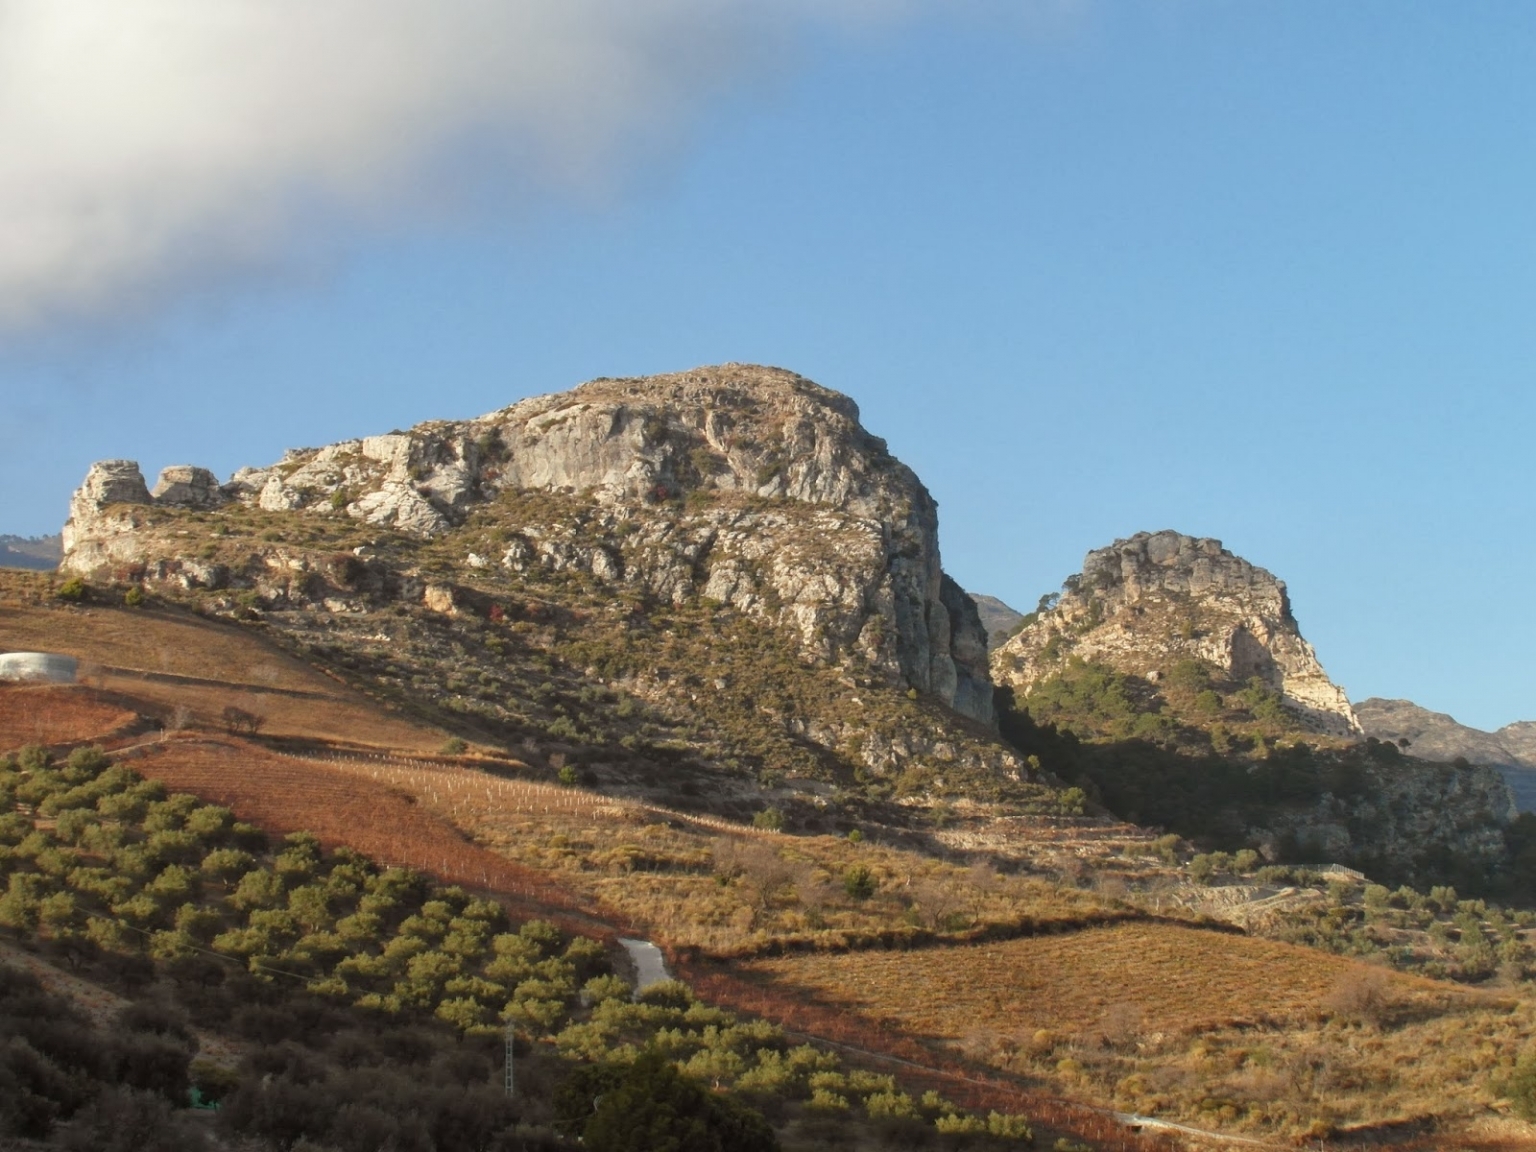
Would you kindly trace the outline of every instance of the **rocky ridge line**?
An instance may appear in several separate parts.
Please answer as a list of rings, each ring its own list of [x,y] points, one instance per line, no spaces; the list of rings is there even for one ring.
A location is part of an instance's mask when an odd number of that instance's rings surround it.
[[[143,511],[173,508],[212,512],[231,506],[299,517],[339,517],[422,540],[449,536],[477,510],[507,493],[542,492],[581,497],[593,510],[582,522],[529,522],[510,535],[495,555],[466,552],[465,568],[579,570],[602,582],[638,586],[673,602],[704,596],[790,630],[810,659],[833,664],[857,654],[895,683],[911,686],[986,724],[994,723],[985,636],[973,602],[940,567],[936,504],[916,476],[861,426],[854,401],[784,370],[735,364],[658,377],[593,381],[569,392],[536,397],[469,421],[430,421],[412,429],[290,452],[269,468],[243,468],[222,486],[208,470],[184,465],[164,471],[151,494],[136,464],[119,460],[95,464],[71,503],[61,570],[89,577],[255,591],[265,606],[346,605],[356,579],[334,581],[282,547],[256,549],[239,567],[186,555],[186,542],[158,531]],[[428,588],[410,572],[377,574],[393,595],[427,597]]]

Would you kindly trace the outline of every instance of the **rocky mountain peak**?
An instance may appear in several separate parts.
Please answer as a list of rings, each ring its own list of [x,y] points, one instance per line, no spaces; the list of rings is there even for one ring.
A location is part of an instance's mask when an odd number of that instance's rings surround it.
[[[1023,694],[1058,671],[1066,659],[1075,655],[1157,683],[1179,660],[1195,659],[1207,664],[1227,681],[1240,685],[1255,678],[1281,696],[1284,704],[1306,728],[1336,735],[1358,735],[1359,726],[1344,691],[1330,680],[1297,627],[1283,581],[1225,549],[1219,540],[1164,531],[1138,534],[1087,554],[1081,575],[1069,577],[1054,604],[1049,600],[1020,633],[993,651],[993,678]]]
[[[916,476],[862,426],[853,400],[783,369],[730,364],[653,377],[595,380],[564,393],[534,397],[471,420],[426,422],[411,429],[290,451],[274,466],[242,469],[221,487],[201,468],[167,469],[151,495],[134,463],[113,460],[94,466],[72,504],[62,568],[87,576],[133,574],[254,590],[268,606],[304,598],[337,601],[336,589],[304,592],[278,578],[295,562],[270,546],[243,553],[237,565],[213,564],[179,554],[187,542],[159,530],[147,511],[241,509],[321,523],[348,522],[415,540],[454,541],[477,517],[496,516],[501,534],[491,556],[484,541],[464,548],[461,562],[469,568],[576,570],[617,585],[640,586],[675,603],[703,596],[790,629],[813,660],[836,663],[857,655],[898,682],[932,694],[984,724],[993,720],[985,638],[973,602],[940,569],[936,504]],[[540,492],[575,502],[559,514],[499,513],[511,496]]]

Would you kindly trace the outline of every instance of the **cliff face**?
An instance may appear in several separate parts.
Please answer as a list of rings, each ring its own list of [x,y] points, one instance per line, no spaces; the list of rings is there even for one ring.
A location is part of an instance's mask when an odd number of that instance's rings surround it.
[[[860,425],[854,401],[786,371],[728,364],[650,379],[597,380],[566,393],[537,397],[473,420],[432,422],[404,431],[289,452],[276,466],[242,469],[224,486],[199,467],[167,468],[151,494],[132,461],[95,464],[72,502],[61,569],[75,574],[254,592],[264,608],[346,601],[352,590],[295,567],[291,547],[257,547],[234,562],[191,554],[155,513],[170,508],[228,514],[242,510],[291,517],[293,524],[342,521],[424,541],[456,541],[477,513],[519,494],[545,493],[578,500],[580,516],[544,515],[528,502],[490,545],[467,546],[457,559],[463,570],[578,572],[615,587],[639,588],[675,604],[698,598],[720,602],[793,635],[808,660],[836,665],[856,656],[895,685],[910,686],[987,725],[994,721],[984,632],[971,599],[941,571],[936,504],[915,475]],[[424,578],[396,571],[391,594],[426,595]]]
[[[1061,669],[1066,658],[1075,655],[1157,683],[1180,660],[1198,659],[1238,686],[1256,677],[1280,696],[1285,707],[1308,730],[1343,736],[1359,733],[1359,725],[1343,689],[1332,683],[1297,628],[1283,581],[1224,549],[1219,541],[1165,532],[1142,533],[1087,554],[1081,575],[1069,578],[1057,603],[1038,614],[1020,633],[994,650],[990,664],[997,683],[1012,685],[1020,696]]]

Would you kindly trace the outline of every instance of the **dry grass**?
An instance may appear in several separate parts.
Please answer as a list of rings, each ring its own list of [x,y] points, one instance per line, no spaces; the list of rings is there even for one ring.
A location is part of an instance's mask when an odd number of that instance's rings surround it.
[[[525,802],[485,796],[484,785],[469,781],[459,799],[443,801],[445,813],[487,845],[538,870],[559,875],[563,883],[621,914],[664,945],[728,958],[802,947],[830,950],[914,941],[941,935],[1007,934],[1146,915],[1090,892],[1070,890],[1027,877],[1002,875],[983,865],[965,867],[897,847],[828,836],[782,836],[677,813],[659,807],[598,797],[579,803],[579,790],[545,789]],[[854,868],[867,868],[877,890],[868,900],[849,897],[843,879]]]
[[[981,1020],[1026,1040],[1042,1029],[1067,1036],[1092,1034],[1109,1026],[1123,1031],[1129,1022],[1143,1033],[1190,1033],[1230,1024],[1297,1021],[1315,1016],[1340,981],[1365,967],[1354,961],[1291,945],[1164,924],[1131,924],[951,949],[936,948],[910,952],[868,952],[839,957],[813,955],[753,960],[746,971],[817,997],[830,998],[927,1035],[956,1041],[967,1037]],[[1392,974],[1388,978],[1400,996],[1440,993],[1445,986]]]
[[[1490,1115],[1492,1072],[1511,1063],[1536,1030],[1536,1011],[1526,999],[1502,999],[1449,984],[1394,973],[1301,947],[1162,924],[1133,924],[960,948],[753,960],[735,967],[738,977],[755,982],[767,998],[855,1016],[871,1034],[923,1037],[1067,1095],[1117,1110],[1157,1115],[1206,1128],[1295,1135],[1317,1125],[1377,1125],[1431,1114],[1452,1126]]]

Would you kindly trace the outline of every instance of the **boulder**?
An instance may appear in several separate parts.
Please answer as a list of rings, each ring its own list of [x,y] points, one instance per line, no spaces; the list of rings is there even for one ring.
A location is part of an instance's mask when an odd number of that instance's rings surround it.
[[[213,473],[204,468],[187,465],[176,465],[163,468],[152,494],[158,503],[200,508],[212,508],[224,503],[227,499]]]

